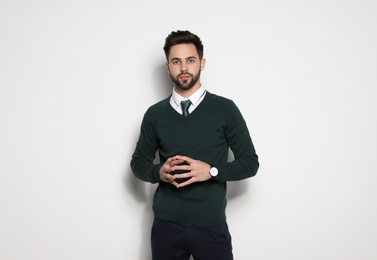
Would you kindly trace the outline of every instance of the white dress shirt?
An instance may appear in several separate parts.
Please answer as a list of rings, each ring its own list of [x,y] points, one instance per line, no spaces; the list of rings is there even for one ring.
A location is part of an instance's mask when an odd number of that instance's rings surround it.
[[[173,87],[173,92],[171,97],[170,99],[170,103],[171,105],[178,113],[183,114],[181,106],[181,101],[190,100],[192,104],[191,105],[189,108],[189,113],[192,113],[201,102],[204,98],[206,92],[202,85],[197,91],[188,98],[185,98],[180,95],[176,92],[174,88]]]

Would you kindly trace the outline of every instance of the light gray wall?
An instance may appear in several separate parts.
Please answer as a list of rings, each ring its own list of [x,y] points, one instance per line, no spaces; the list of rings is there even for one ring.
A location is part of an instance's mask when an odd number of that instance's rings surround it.
[[[376,2],[371,0],[327,1],[175,1],[117,1],[113,0],[23,1],[0,0],[0,259],[13,260],[150,259],[149,235],[152,218],[151,199],[156,186],[135,180],[130,170],[129,162],[137,139],[142,116],[149,106],[170,94],[171,85],[165,71],[162,47],[166,35],[175,29],[188,29],[199,35],[204,42],[207,65],[202,75],[203,84],[208,90],[232,99],[237,103],[248,123],[261,163],[259,174],[250,180],[229,184],[228,220],[233,236],[235,258],[241,260],[377,259],[376,159],[377,151],[377,73],[377,28]]]

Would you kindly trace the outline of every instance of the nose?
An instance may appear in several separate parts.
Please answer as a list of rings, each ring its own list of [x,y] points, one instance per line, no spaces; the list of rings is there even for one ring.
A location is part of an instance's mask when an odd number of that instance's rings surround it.
[[[185,63],[183,62],[181,66],[181,71],[182,73],[186,73],[187,72],[187,68]]]

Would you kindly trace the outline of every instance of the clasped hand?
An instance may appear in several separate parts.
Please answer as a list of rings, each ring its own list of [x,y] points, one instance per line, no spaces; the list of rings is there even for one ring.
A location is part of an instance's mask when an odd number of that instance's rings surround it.
[[[185,156],[176,155],[176,156],[168,158],[165,162],[160,169],[160,179],[165,182],[168,182],[179,188],[192,184],[192,183],[205,181],[211,178],[209,173],[210,165],[202,161],[193,159],[189,157]],[[177,170],[189,171],[190,172],[179,174],[172,174],[170,173]],[[175,179],[182,179],[185,178],[190,178],[186,181],[181,183],[177,183]],[[183,163],[187,163],[183,165]]]

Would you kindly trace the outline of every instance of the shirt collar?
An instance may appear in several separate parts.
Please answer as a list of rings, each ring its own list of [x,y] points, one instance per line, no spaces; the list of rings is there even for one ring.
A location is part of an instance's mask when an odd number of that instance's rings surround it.
[[[186,100],[190,100],[193,106],[195,107],[202,96],[205,92],[205,90],[203,86],[201,85],[199,89],[189,97],[187,98],[185,98],[180,95],[176,92],[174,88],[173,89],[172,98],[175,104],[180,107],[180,105],[181,101]]]

